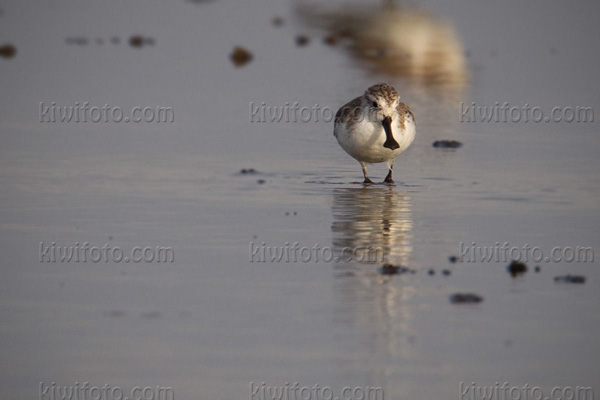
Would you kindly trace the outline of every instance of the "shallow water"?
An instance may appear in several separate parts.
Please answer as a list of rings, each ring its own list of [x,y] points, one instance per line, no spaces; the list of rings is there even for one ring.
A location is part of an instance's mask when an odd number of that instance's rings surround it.
[[[40,396],[40,382],[68,386],[87,381],[94,386],[171,386],[177,398],[246,398],[250,383],[278,386],[297,381],[301,386],[381,387],[386,398],[456,398],[461,383],[492,387],[495,382],[542,387],[547,395],[554,386],[591,386],[598,393],[599,259],[599,123],[459,123],[459,103],[533,105],[549,110],[555,106],[590,106],[598,111],[597,3],[579,1],[576,8],[562,2],[424,2],[422,6],[453,21],[469,54],[470,84],[461,92],[443,92],[365,71],[339,46],[333,48],[321,43],[322,34],[294,18],[290,2],[129,2],[116,5],[57,0],[34,6],[11,2],[2,6],[0,36],[18,47],[16,58],[0,62],[1,99],[0,193],[2,272],[0,282],[1,398],[26,399]],[[319,105],[335,109],[381,79],[393,83],[416,114],[418,133],[413,146],[396,161],[395,185],[362,186],[360,167],[335,144],[331,123],[250,123],[249,103]],[[595,250],[595,262],[541,262],[538,274],[530,261],[528,273],[514,279],[506,272],[507,261],[449,263],[448,256],[461,256],[460,244],[539,246],[547,256],[553,247],[587,246]],[[39,123],[39,102],[72,105],[75,101],[131,107],[161,105],[175,108],[174,124],[76,123]],[[65,246],[88,242],[93,246],[172,246],[174,263],[40,262],[40,242]],[[252,248],[267,246],[327,247],[335,257],[346,247],[376,247],[384,258],[377,262],[278,261],[258,260]],[[255,54],[252,62],[236,70],[228,58],[234,45],[243,45]],[[455,292],[474,292],[485,298],[479,305],[455,305],[447,299]],[[156,45],[135,49],[126,43],[133,33],[154,37]],[[416,272],[389,276],[378,272],[383,263],[401,264]],[[104,37],[104,44],[67,45],[67,36]],[[430,146],[437,139],[459,139],[465,146],[452,151]],[[566,274],[585,275],[586,284],[556,284],[553,277]],[[296,48],[294,37],[307,32],[312,39],[308,47]],[[371,177],[382,180],[386,172],[382,165],[370,167]],[[282,28],[270,24],[274,14],[285,18]],[[256,173],[240,174],[242,168],[256,168]],[[122,38],[119,45],[109,44],[114,35]]]

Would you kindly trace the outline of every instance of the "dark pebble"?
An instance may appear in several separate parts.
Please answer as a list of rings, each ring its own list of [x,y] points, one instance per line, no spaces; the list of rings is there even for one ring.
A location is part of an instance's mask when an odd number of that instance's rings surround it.
[[[509,272],[513,278],[524,273],[527,272],[527,267],[524,263],[514,260],[507,266],[508,273]]]
[[[310,41],[310,40],[307,36],[303,35],[298,35],[296,38],[296,45],[300,47],[307,46]]]
[[[0,47],[0,56],[8,59],[13,58],[16,54],[16,49],[13,45],[9,44],[5,44],[1,46]]]
[[[534,270],[536,273],[540,272],[541,269],[540,266],[536,266],[534,269]]]
[[[258,182],[256,183],[260,184],[264,184],[266,181],[264,179],[260,179],[256,181]]]
[[[454,304],[474,304],[479,303],[483,301],[483,297],[473,293],[457,293],[450,296],[450,302]]]
[[[581,284],[585,283],[586,279],[584,276],[570,275],[565,275],[563,276],[558,276],[554,278],[554,281],[560,283],[568,283]]]
[[[413,274],[415,273],[415,271],[405,267],[401,266],[395,266],[391,264],[384,264],[379,270],[379,272],[383,275],[392,275],[408,273]]]
[[[243,174],[252,174],[256,172],[256,170],[252,168],[247,168],[249,169],[244,168],[240,170],[240,173]]]
[[[443,269],[445,270],[442,270],[442,275],[446,276],[450,276],[451,275],[451,271],[447,269]]]
[[[145,41],[143,36],[139,35],[134,35],[130,37],[129,42],[130,46],[134,47],[135,48],[139,48],[143,47]]]
[[[252,53],[251,53],[246,49],[240,46],[236,46],[230,56],[231,60],[236,67],[241,67],[252,61],[253,57]]]
[[[438,148],[458,148],[462,146],[462,143],[454,140],[438,140],[433,143],[433,147]]]
[[[428,272],[428,275],[435,275],[435,271],[434,269],[430,269]]]
[[[449,256],[449,258],[448,258],[450,263],[456,263],[458,261],[458,257],[456,256]]]

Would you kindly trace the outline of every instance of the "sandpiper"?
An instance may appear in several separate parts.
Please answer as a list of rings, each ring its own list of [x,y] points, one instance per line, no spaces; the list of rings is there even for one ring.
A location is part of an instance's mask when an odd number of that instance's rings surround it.
[[[336,113],[334,127],[334,135],[342,148],[351,156],[360,162],[364,176],[364,183],[372,183],[367,174],[367,163],[374,163],[387,162],[389,172],[384,181],[388,183],[393,183],[392,175],[394,160],[398,155],[408,148],[414,139],[416,130],[414,114],[407,105],[399,101],[400,97],[393,87],[384,83],[379,83],[368,88],[362,96],[358,97],[341,107]]]

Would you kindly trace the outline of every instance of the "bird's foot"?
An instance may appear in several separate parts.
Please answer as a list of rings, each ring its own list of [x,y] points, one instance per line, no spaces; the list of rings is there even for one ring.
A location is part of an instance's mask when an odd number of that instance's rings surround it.
[[[394,179],[393,181],[392,176],[391,172],[389,173],[388,174],[384,180],[384,183],[394,183]]]
[[[366,177],[365,178],[363,182],[365,184],[373,184],[373,183],[370,178]]]

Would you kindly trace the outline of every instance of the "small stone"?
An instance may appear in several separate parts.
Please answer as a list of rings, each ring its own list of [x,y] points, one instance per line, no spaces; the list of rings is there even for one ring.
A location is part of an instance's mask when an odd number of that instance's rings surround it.
[[[526,272],[527,272],[527,267],[524,263],[514,260],[507,266],[508,273],[509,272],[513,278]]]
[[[538,273],[539,273],[541,269],[540,266],[536,266],[534,269],[535,272]]]
[[[462,143],[455,140],[438,140],[433,143],[433,147],[438,148],[458,148],[462,146]]]
[[[447,269],[443,269],[445,270],[442,270],[442,275],[446,276],[450,276],[451,275],[451,271]]]
[[[236,67],[241,67],[252,61],[253,57],[252,53],[251,53],[246,49],[240,46],[236,46],[230,56],[231,60]]]
[[[135,48],[139,48],[143,47],[145,41],[143,36],[139,35],[134,35],[130,37],[129,42],[130,46],[134,47]]]
[[[5,44],[1,46],[0,47],[0,56],[8,59],[13,58],[16,54],[16,49],[13,45],[9,44]]]
[[[483,301],[483,297],[473,293],[457,293],[450,296],[450,302],[454,304],[474,304],[479,303]]]
[[[260,184],[264,184],[266,181],[264,179],[260,179],[256,181],[258,182],[256,183]]]
[[[435,275],[435,270],[433,269],[429,269],[428,274],[429,275]]]
[[[452,263],[456,263],[458,261],[458,257],[453,255],[454,256],[449,256],[449,262]]]

